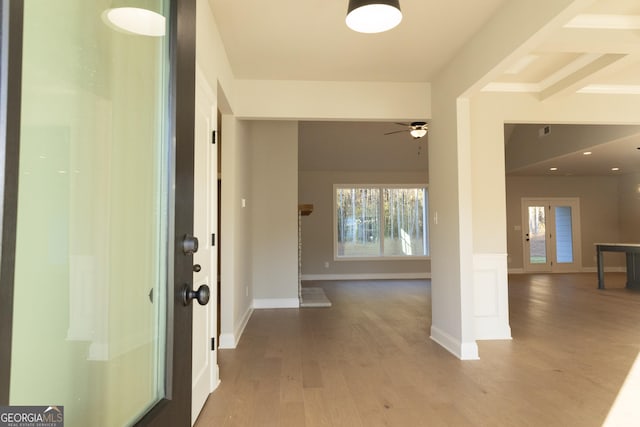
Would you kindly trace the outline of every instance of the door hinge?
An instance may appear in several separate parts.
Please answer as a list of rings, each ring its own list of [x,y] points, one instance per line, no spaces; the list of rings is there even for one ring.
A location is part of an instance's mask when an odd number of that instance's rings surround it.
[[[216,144],[216,130],[213,130],[212,133],[212,144]]]
[[[214,242],[216,241],[215,238],[215,233],[213,233],[212,236],[212,246],[215,246],[216,243]]]
[[[213,336],[211,339],[211,350],[214,351],[215,351],[216,347],[215,346],[215,339]]]

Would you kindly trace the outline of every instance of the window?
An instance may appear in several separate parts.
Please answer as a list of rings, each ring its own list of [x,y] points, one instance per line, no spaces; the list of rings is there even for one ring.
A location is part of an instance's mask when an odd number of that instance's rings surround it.
[[[370,185],[352,186],[336,185],[335,190],[335,258],[376,258],[425,257],[429,255],[428,228],[428,202],[426,186],[378,186]]]

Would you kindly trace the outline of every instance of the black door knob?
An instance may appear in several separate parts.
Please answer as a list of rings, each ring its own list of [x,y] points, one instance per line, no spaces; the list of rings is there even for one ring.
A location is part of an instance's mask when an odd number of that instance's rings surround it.
[[[196,272],[200,272],[201,270],[201,266],[199,264],[195,264],[193,267],[193,271]]]
[[[189,305],[194,298],[201,305],[205,305],[209,302],[210,296],[210,290],[208,286],[204,284],[199,287],[195,292],[190,285],[186,284],[185,285],[182,292],[182,299],[185,306]]]
[[[198,240],[196,237],[188,235],[183,236],[182,246],[182,250],[185,255],[190,255],[198,251]]]

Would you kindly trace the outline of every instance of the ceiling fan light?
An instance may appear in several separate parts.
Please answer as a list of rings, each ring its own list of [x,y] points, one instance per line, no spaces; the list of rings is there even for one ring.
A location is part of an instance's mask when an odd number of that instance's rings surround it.
[[[427,130],[423,128],[418,128],[420,129],[414,129],[410,130],[410,132],[411,136],[417,139],[420,138],[424,137],[427,133]]]
[[[346,23],[349,28],[357,32],[366,33],[377,33],[387,31],[397,26],[402,21],[402,15],[399,4],[399,0],[350,0],[346,19]]]

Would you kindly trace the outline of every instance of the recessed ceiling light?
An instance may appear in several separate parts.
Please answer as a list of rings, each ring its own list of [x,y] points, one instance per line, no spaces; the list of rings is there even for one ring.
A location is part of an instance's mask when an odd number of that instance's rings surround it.
[[[621,169],[618,167],[612,167],[611,170],[614,171],[618,171]]]
[[[584,154],[583,155],[587,156],[592,154],[592,152],[590,151],[586,151],[582,153]]]
[[[550,167],[549,170],[552,171],[556,171],[559,169],[556,167]]]

